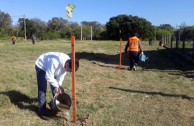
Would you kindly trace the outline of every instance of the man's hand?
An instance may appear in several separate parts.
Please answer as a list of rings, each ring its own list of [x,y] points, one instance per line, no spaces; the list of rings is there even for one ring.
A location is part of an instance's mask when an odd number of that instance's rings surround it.
[[[55,93],[59,94],[63,94],[64,92],[64,90],[61,86],[57,88],[57,92]]]

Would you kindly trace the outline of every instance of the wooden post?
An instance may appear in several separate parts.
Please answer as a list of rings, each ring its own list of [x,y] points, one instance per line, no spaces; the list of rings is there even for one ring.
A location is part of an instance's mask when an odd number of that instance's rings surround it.
[[[176,49],[180,48],[179,47],[179,33],[177,29],[176,34]]]
[[[71,36],[72,48],[72,120],[73,118],[72,122],[75,123],[76,121],[76,83],[75,68],[75,36]]]
[[[194,60],[194,35],[192,39],[193,43],[193,52],[192,55],[193,53],[192,57]]]

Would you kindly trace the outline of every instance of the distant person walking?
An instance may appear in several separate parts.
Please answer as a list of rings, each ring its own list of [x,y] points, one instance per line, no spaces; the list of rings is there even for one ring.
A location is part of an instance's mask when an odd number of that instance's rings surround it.
[[[36,38],[34,34],[31,36],[32,43],[34,46]]]
[[[11,38],[13,46],[14,45],[16,44],[16,36],[12,36]]]
[[[72,61],[69,56],[63,53],[57,52],[49,52],[39,56],[35,63],[36,75],[37,75],[38,91],[38,113],[39,117],[45,120],[51,119],[49,117],[48,111],[47,113],[46,108],[46,99],[47,81],[48,81],[50,85],[52,92],[53,96],[57,95],[55,94],[60,94],[64,93],[64,91],[62,87],[62,84],[67,72],[72,72]],[[79,61],[76,60],[75,65],[76,71],[78,70],[79,66]]]
[[[137,64],[139,60],[139,57],[140,53],[143,53],[143,51],[141,43],[139,39],[136,35],[136,33],[133,33],[129,38],[125,47],[125,52],[126,54],[128,50],[129,62],[130,62],[129,65],[129,70],[134,71],[138,68],[136,68],[137,66]]]

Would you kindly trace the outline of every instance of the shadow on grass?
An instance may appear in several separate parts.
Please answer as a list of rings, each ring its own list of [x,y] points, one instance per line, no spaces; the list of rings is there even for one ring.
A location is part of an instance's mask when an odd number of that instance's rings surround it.
[[[101,67],[114,68],[114,69],[127,70],[127,68],[121,67],[118,66],[120,65],[113,65],[107,64],[109,65],[103,64],[101,64],[97,62],[93,61],[92,62],[92,63],[97,65]]]
[[[172,94],[168,94],[160,92],[151,92],[141,91],[137,90],[125,89],[114,87],[109,87],[109,89],[113,89],[127,92],[136,93],[144,94],[149,95],[159,95],[165,97],[172,97],[184,99],[190,100],[194,100],[194,98],[191,97],[186,95],[182,95]]]
[[[0,95],[4,95],[8,96],[12,104],[16,105],[18,108],[23,109],[27,109],[33,111],[37,112],[35,111],[37,111],[37,107],[34,105],[32,105],[33,102],[37,102],[38,101],[37,98],[31,98],[26,95],[21,93],[21,92],[15,90],[11,90],[11,91],[4,92],[0,92]]]
[[[177,75],[178,74],[184,76],[188,78],[194,78],[194,65],[185,60],[184,58],[174,53],[172,53],[172,50],[168,49],[157,49],[159,50],[144,51],[144,53],[148,58],[149,59],[145,62],[140,62],[139,61],[138,66],[142,67],[143,70],[172,70],[179,70],[180,72],[171,72],[168,74],[173,74]],[[76,54],[76,58],[81,59],[85,59],[93,62],[93,63],[98,65],[102,67],[108,67],[117,68],[118,70],[119,60],[119,53],[118,53],[114,55],[110,55],[103,53],[84,52],[77,52]],[[122,53],[122,66],[123,66],[122,69],[127,69],[123,67],[127,67],[129,66],[129,62],[128,57],[125,53]],[[101,62],[102,63],[97,63],[97,62]]]

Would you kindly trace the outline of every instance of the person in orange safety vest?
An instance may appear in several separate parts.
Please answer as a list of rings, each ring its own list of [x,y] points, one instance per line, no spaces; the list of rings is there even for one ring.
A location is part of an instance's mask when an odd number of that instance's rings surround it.
[[[11,37],[12,43],[14,46],[16,42],[16,36],[13,36]]]
[[[141,43],[139,39],[136,35],[136,33],[133,33],[131,37],[130,36],[125,47],[125,52],[126,54],[128,50],[129,62],[130,62],[129,65],[129,70],[135,71],[137,68],[136,69],[137,65],[137,64],[139,60],[139,56],[142,52],[143,55],[143,49]]]

